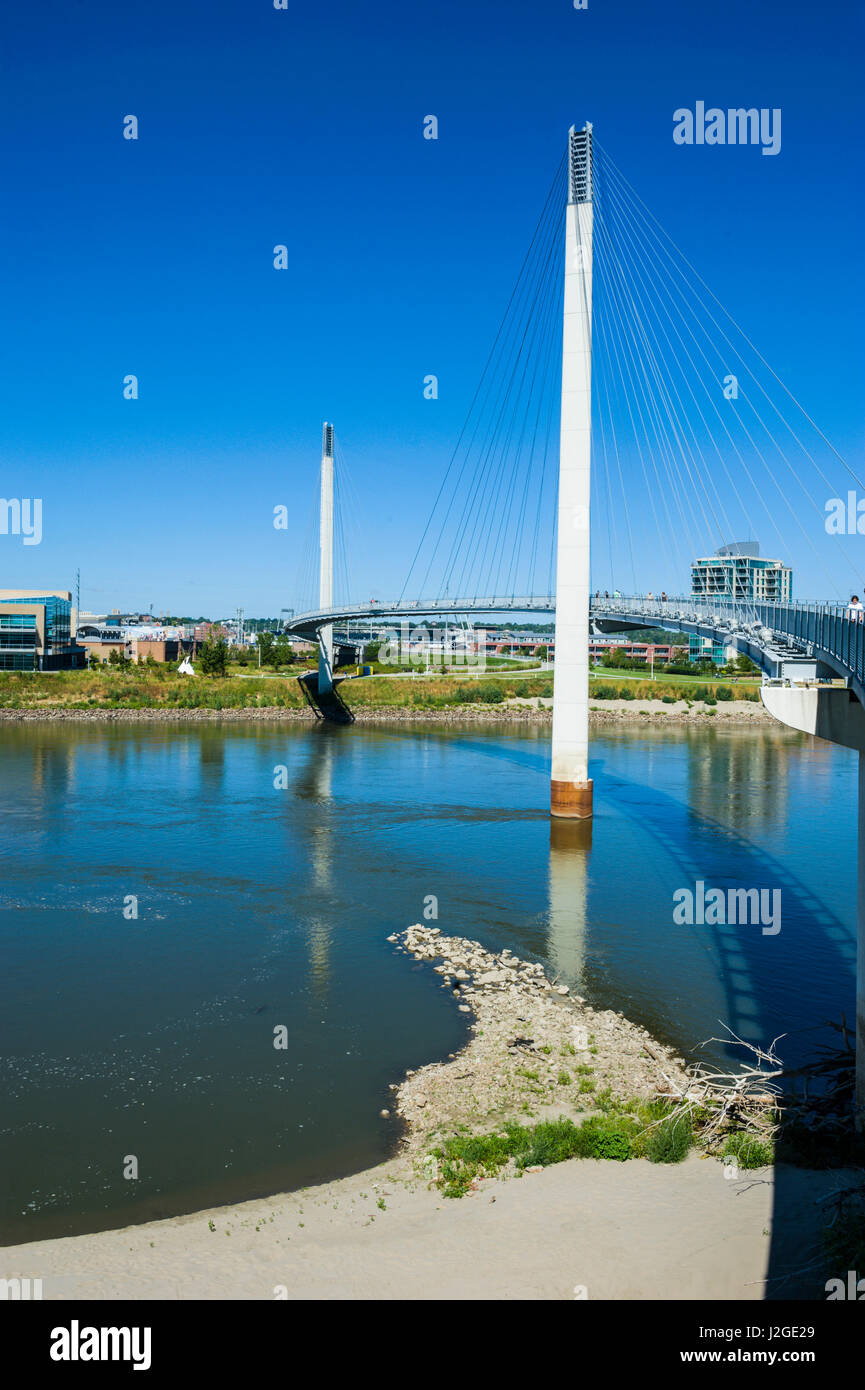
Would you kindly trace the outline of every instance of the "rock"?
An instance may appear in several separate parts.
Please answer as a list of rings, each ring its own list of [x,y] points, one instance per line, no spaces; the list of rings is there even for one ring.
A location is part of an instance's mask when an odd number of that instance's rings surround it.
[[[380,1117],[384,1118],[388,1118],[390,1115],[390,1110],[382,1108],[379,1113]]]

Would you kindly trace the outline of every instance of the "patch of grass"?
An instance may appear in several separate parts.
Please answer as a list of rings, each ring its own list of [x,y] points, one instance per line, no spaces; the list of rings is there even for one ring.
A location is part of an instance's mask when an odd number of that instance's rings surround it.
[[[739,1131],[729,1136],[723,1148],[722,1158],[735,1158],[740,1168],[747,1169],[759,1168],[771,1165],[774,1160],[774,1145],[768,1141],[762,1141],[746,1131]]]
[[[567,1086],[572,1083],[572,1079],[569,1073],[564,1070],[560,1070],[557,1080],[560,1086]]]
[[[652,1163],[679,1163],[685,1159],[693,1144],[693,1133],[690,1122],[683,1116],[667,1118],[649,1132],[645,1142],[644,1154]]]
[[[624,1161],[637,1154],[641,1122],[633,1116],[612,1116],[593,1116],[579,1125],[566,1118],[541,1122],[531,1127],[510,1123],[501,1131],[485,1135],[453,1136],[432,1152],[439,1163],[438,1184],[446,1197],[461,1197],[478,1178],[493,1176],[513,1159],[519,1171],[536,1166],[547,1166],[575,1157]]]

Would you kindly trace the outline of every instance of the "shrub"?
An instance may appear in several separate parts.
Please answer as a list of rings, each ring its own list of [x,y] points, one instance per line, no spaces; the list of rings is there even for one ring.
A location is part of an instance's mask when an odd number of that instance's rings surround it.
[[[650,1161],[656,1163],[677,1163],[683,1161],[692,1147],[693,1135],[690,1122],[682,1116],[668,1118],[651,1130],[645,1144],[645,1154]]]
[[[481,702],[488,703],[498,703],[503,701],[504,697],[504,693],[500,684],[493,682],[489,682],[479,686],[477,699]]]
[[[772,1164],[774,1157],[774,1149],[770,1140],[763,1141],[744,1131],[740,1131],[729,1136],[725,1145],[722,1156],[726,1158],[735,1157],[740,1167],[746,1169],[760,1168]]]

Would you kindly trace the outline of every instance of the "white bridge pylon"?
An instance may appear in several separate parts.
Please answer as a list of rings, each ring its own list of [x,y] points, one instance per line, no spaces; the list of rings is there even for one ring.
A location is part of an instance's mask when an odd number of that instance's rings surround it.
[[[587,123],[583,130],[570,129],[568,155],[568,199],[566,215],[556,596],[556,672],[554,684],[551,783],[551,815],[582,819],[592,816],[592,782],[588,775],[588,712],[590,557],[590,472],[591,450],[593,178],[592,125]]]
[[[322,611],[328,611],[333,605],[334,459],[333,454],[333,425],[325,421],[323,428],[321,469],[320,526],[319,604]],[[333,624],[325,624],[318,632],[319,653],[318,666],[318,694],[330,692],[333,687]]]

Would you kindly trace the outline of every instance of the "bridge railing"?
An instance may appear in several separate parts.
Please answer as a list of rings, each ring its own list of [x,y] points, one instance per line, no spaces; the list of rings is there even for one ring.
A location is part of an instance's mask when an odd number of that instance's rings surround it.
[[[660,617],[666,622],[680,620],[729,630],[730,635],[751,636],[762,645],[792,645],[806,655],[824,655],[830,657],[860,683],[865,682],[865,622],[842,603],[831,601],[768,603],[703,596],[667,596],[663,599],[653,596],[596,595],[591,597],[590,608],[608,613],[645,617],[648,625]]]

